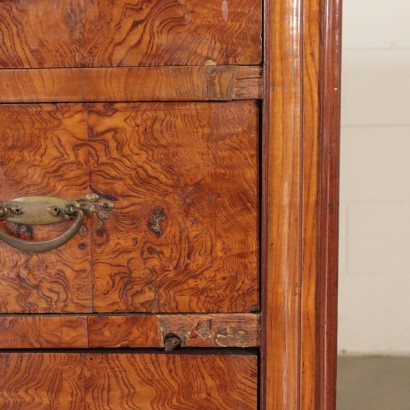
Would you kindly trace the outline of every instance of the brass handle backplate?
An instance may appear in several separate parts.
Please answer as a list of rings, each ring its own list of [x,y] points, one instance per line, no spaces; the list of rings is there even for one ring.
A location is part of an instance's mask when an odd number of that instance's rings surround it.
[[[109,218],[109,214],[114,207],[113,203],[106,201],[99,201],[99,195],[93,193],[74,200],[68,200],[52,197],[48,197],[36,196],[19,198],[8,201],[0,201],[0,221],[8,221],[21,224],[34,225],[45,225],[57,223],[67,220],[74,220],[73,224],[67,231],[53,239],[45,241],[30,241],[19,239],[9,235],[5,232],[0,230],[0,240],[15,248],[28,252],[46,252],[59,247],[66,243],[81,229],[84,219],[96,213],[97,217],[102,221]]]

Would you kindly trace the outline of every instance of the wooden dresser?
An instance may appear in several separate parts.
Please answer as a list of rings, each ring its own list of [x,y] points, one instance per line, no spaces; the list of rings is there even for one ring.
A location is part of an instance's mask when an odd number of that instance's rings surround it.
[[[0,6],[0,409],[177,409],[252,410],[335,409],[338,200],[341,0],[2,0]]]

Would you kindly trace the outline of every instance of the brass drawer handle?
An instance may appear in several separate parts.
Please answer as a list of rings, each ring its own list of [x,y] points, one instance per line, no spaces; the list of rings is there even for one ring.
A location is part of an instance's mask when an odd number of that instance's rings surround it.
[[[50,240],[33,242],[16,238],[8,235],[4,231],[0,231],[0,240],[15,248],[28,252],[46,252],[57,248],[63,245],[69,241],[80,229],[83,223],[84,219],[84,213],[81,209],[77,211],[77,216],[73,225],[65,232],[61,235],[54,238]]]
[[[15,238],[0,230],[0,240],[15,248],[28,252],[46,252],[57,248],[68,242],[81,229],[84,219],[96,213],[98,218],[102,221],[109,218],[109,214],[112,210],[114,206],[110,201],[98,202],[100,197],[96,194],[89,194],[84,197],[73,200],[67,200],[51,197],[44,197],[38,196],[17,198],[13,200],[4,202],[0,201],[0,221],[8,221],[21,224],[36,225],[44,225],[57,223],[66,220],[74,220],[73,225],[64,233],[50,240],[42,241],[29,241]]]

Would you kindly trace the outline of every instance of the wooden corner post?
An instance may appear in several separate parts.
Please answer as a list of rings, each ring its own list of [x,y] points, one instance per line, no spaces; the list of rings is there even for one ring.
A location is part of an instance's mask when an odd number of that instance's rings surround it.
[[[265,90],[263,108],[262,171],[262,314],[263,330],[261,364],[261,408],[268,410],[316,409],[335,410],[337,307],[337,272],[339,163],[341,28],[341,0],[265,0],[264,51]]]

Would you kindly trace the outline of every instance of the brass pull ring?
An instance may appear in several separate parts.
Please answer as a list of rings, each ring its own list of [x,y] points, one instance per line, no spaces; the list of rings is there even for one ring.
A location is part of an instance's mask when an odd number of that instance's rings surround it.
[[[38,196],[18,198],[10,201],[0,201],[0,221],[7,221],[20,224],[35,225],[47,225],[61,222],[65,220],[74,220],[73,225],[63,234],[53,239],[44,241],[29,241],[16,238],[9,235],[5,232],[0,230],[0,240],[15,248],[28,252],[46,252],[58,248],[66,243],[81,229],[84,219],[91,216],[92,214],[96,214],[101,224],[108,218],[114,206],[113,203],[106,201],[99,201],[99,194],[93,193],[71,201],[53,197],[42,197]]]
[[[15,248],[28,252],[34,252],[38,253],[45,252],[55,249],[67,243],[80,229],[84,221],[84,212],[80,209],[76,211],[77,215],[75,221],[71,227],[65,232],[59,236],[50,240],[34,242],[20,239],[10,236],[5,232],[0,230],[0,240]]]

